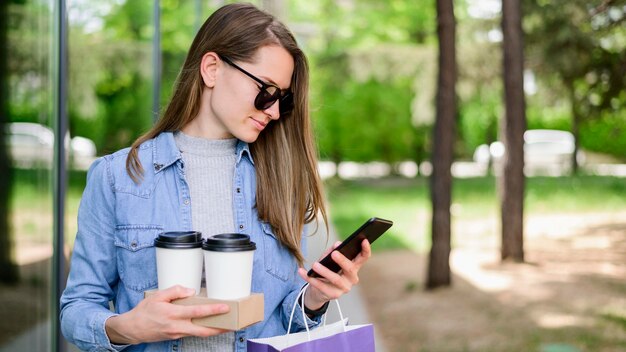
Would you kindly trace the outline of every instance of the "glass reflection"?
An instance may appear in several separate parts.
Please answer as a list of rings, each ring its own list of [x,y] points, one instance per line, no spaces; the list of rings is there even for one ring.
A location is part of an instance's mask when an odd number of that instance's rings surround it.
[[[53,267],[54,187],[55,164],[54,155],[55,127],[55,90],[58,85],[54,49],[60,44],[54,23],[56,2],[43,0],[0,1],[0,44],[4,61],[0,60],[2,85],[0,113],[0,246],[0,351],[53,351],[52,323],[58,318],[53,305],[55,300]],[[77,228],[76,217],[86,177],[86,171],[97,155],[103,155],[127,146],[152,124],[152,89],[155,79],[152,68],[154,28],[153,8],[154,0],[80,0],[68,1],[69,49],[68,105],[69,133],[62,137],[67,151],[68,178],[65,202],[65,258],[70,257]],[[162,75],[160,106],[167,100],[194,33],[199,25],[211,11],[212,3],[202,5],[200,1],[161,0],[161,39]],[[68,345],[69,352],[76,348]]]
[[[10,351],[47,351],[51,349],[51,331],[50,327],[52,271],[51,267],[53,230],[52,193],[52,156],[54,135],[49,128],[54,124],[52,112],[52,79],[50,64],[53,37],[41,33],[53,33],[51,4],[43,1],[16,1],[3,4],[2,19],[4,29],[2,33],[2,50],[7,53],[3,68],[3,85],[7,90],[3,92],[3,142],[0,146],[0,167],[2,171],[0,188],[8,190],[0,198],[0,206],[6,206],[7,211],[0,211],[0,226],[3,248],[0,254],[3,272],[0,293],[1,316],[0,323],[0,349]],[[15,275],[8,274],[13,266]]]

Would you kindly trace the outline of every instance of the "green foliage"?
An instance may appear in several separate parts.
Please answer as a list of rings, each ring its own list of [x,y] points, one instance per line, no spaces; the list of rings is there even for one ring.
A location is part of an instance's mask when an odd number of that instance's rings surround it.
[[[527,117],[527,129],[551,129],[567,131],[571,131],[572,120],[570,112],[563,107],[555,106],[550,106],[532,105],[528,104],[526,115]],[[586,150],[588,146],[582,143],[580,143]]]
[[[376,160],[391,162],[407,159],[412,159],[412,152],[416,147],[416,131],[411,124],[410,102],[412,97],[409,80],[400,80],[396,82],[383,83],[370,78],[367,82],[347,81],[340,91],[327,91],[324,98],[332,108],[319,110],[319,118],[323,121],[332,121],[332,127],[326,128],[326,132],[332,129],[333,134],[342,136],[337,139],[329,139],[327,134],[320,131],[320,139],[325,142],[320,145],[322,157],[333,155],[333,150],[339,160],[365,161]],[[328,142],[337,143],[333,145]]]
[[[549,94],[560,93],[560,99],[555,99],[552,104],[546,101],[542,108],[560,106],[562,100],[567,100],[571,110],[568,115],[575,120],[579,120],[580,140],[583,148],[596,151],[608,152],[619,157],[626,155],[626,151],[616,139],[605,139],[611,135],[622,136],[615,122],[622,122],[626,107],[624,107],[626,79],[624,73],[626,49],[626,28],[622,25],[626,17],[626,10],[617,2],[607,2],[593,4],[583,0],[571,0],[549,1],[527,0],[523,2],[525,10],[524,28],[527,35],[527,47],[526,54],[528,66],[538,74],[540,85],[539,94]],[[606,118],[611,115],[617,118]],[[590,135],[598,132],[597,136]]]
[[[498,139],[498,121],[502,106],[501,101],[501,97],[496,90],[488,90],[473,95],[460,106],[460,112],[459,133],[461,140],[464,144],[459,153],[469,157],[473,151],[481,144],[490,144]]]
[[[8,74],[6,78],[8,82],[8,107],[9,121],[20,122],[38,122],[44,124],[50,124],[51,103],[49,99],[50,95],[50,64],[51,56],[48,38],[40,34],[47,33],[51,27],[49,10],[46,5],[39,3],[14,2],[7,5],[8,18],[6,31],[7,39],[6,43],[7,47],[1,49],[7,53]]]
[[[402,0],[385,2],[362,0],[349,4],[323,1],[317,9],[308,8],[310,12],[318,11],[322,42],[310,41],[313,83],[313,114],[318,134],[321,158],[337,161],[345,160],[362,161],[380,160],[390,162],[424,158],[428,129],[417,127],[413,109],[416,93],[414,87],[420,84],[415,80],[420,62],[419,46],[431,42],[434,34],[434,6],[429,1],[417,2]]]
[[[312,115],[318,135],[321,156],[325,159],[369,161],[423,160],[429,153],[437,65],[435,0],[391,0],[320,1],[292,0],[284,2],[286,20],[307,52],[311,63]],[[624,95],[624,59],[626,30],[623,25],[624,11],[611,2],[596,6],[582,0],[552,2],[535,0],[524,0],[527,66],[538,76],[538,93],[527,97],[528,128],[572,129],[572,105],[584,119],[580,126],[580,147],[623,157],[626,153],[623,143]],[[152,73],[153,0],[104,0],[97,2],[77,2],[69,5],[80,16],[70,16],[70,60],[69,95],[70,133],[94,139],[100,155],[126,146],[152,125]],[[486,41],[486,33],[499,27],[499,18],[477,19],[469,17],[466,2],[457,2],[459,85],[459,118],[457,156],[468,158],[479,144],[491,142],[497,138],[497,122],[502,112],[501,61],[500,43]],[[51,69],[50,36],[40,34],[50,31],[50,8],[40,2],[13,1],[8,6],[9,113],[11,121],[27,121],[48,124],[52,106],[49,98]],[[196,30],[213,10],[205,1],[161,0],[162,79],[160,109],[168,102],[174,82]]]
[[[141,0],[113,4],[111,9],[102,19],[104,24],[102,30],[95,32],[83,31],[81,27],[74,27],[70,44],[71,57],[84,63],[78,66],[71,66],[70,79],[70,112],[72,133],[85,136],[94,140],[100,153],[108,153],[127,146],[136,138],[150,127],[153,121],[152,102],[152,75],[153,1]],[[173,0],[163,0],[161,4],[161,29],[162,75],[160,105],[164,106],[169,99],[174,82],[195,32],[194,26],[204,20],[199,13],[194,13],[193,2]]]
[[[626,162],[626,109],[617,114],[605,113],[598,119],[586,121],[581,128],[580,141],[582,146],[586,149],[600,152],[616,156]]]
[[[202,24],[206,20],[213,9],[202,5],[207,2],[200,2],[200,13],[196,12],[194,5],[195,1],[171,0],[163,0],[161,3],[161,37],[162,59],[162,77],[160,101],[161,111],[169,101],[175,81],[184,62],[188,50],[197,31],[196,26]]]

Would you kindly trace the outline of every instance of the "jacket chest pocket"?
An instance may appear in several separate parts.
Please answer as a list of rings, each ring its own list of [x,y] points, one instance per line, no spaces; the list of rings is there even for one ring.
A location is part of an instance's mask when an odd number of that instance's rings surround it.
[[[163,227],[156,225],[121,225],[116,227],[115,235],[116,257],[120,278],[124,285],[129,289],[140,292],[157,287],[157,282],[156,259],[154,244],[154,239],[159,233],[163,231]]]
[[[279,241],[270,225],[262,222],[263,236],[264,256],[265,270],[274,277],[284,282],[291,282],[294,278],[296,268],[297,270],[295,259],[289,251]]]

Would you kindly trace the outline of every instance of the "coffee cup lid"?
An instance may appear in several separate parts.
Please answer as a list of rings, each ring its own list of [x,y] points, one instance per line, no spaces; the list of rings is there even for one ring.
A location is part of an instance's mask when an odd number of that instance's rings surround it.
[[[154,243],[155,247],[162,248],[180,249],[191,248],[198,248],[202,246],[202,234],[197,231],[171,231],[161,233],[155,238]]]
[[[211,236],[206,239],[201,247],[205,250],[221,252],[228,252],[249,251],[256,250],[256,244],[250,240],[249,236],[245,234],[233,233],[228,233],[224,234],[220,234]]]

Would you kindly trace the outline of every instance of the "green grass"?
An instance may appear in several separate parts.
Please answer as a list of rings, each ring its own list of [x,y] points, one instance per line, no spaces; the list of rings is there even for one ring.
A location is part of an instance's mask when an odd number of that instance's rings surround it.
[[[409,248],[422,253],[430,248],[430,236],[431,210],[428,178],[396,179],[345,181],[334,179],[328,180],[326,184],[332,221],[340,238],[345,238],[364,221],[373,216],[394,220],[394,226],[372,246],[374,250],[382,250],[398,248]],[[535,177],[527,179],[525,197],[525,218],[535,215],[595,212],[611,212],[626,209],[626,179],[613,177],[591,176],[578,176],[574,177]],[[455,179],[453,184],[452,215],[453,224],[481,220],[497,223],[499,215],[499,202],[497,198],[495,178],[490,177]],[[484,235],[491,236],[491,232]]]
[[[54,176],[51,170],[41,169],[12,169],[12,185],[10,206],[11,212],[11,222],[15,241],[24,241],[32,243],[52,243],[54,202],[53,198],[54,184]],[[66,241],[71,245],[74,239],[76,230],[76,220],[79,202],[86,180],[86,172],[82,171],[68,171],[65,217]]]

